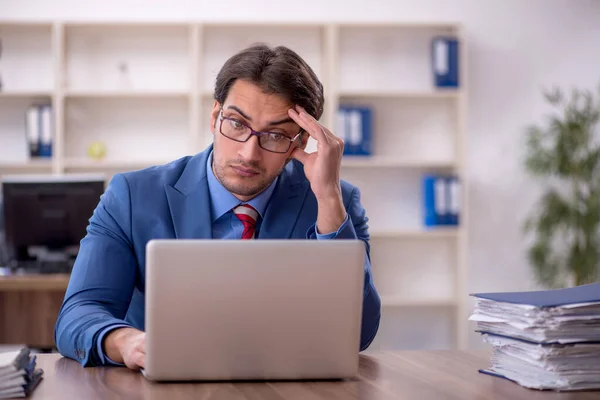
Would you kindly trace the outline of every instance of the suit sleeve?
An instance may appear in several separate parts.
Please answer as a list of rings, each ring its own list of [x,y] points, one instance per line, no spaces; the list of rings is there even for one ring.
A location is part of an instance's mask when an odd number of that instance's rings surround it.
[[[362,318],[360,351],[366,350],[374,339],[379,328],[381,313],[381,301],[374,284],[371,271],[369,235],[367,221],[366,212],[360,202],[360,192],[358,188],[354,188],[348,201],[345,205],[347,212],[347,216],[345,221],[336,232],[321,235],[316,233],[316,223],[310,227],[307,233],[307,239],[314,239],[322,240],[335,239],[359,239],[363,241],[365,245],[365,277],[363,299],[363,307]]]
[[[130,326],[124,320],[132,296],[137,274],[137,263],[131,240],[131,202],[129,186],[125,176],[118,174],[113,178],[90,219],[86,236],[81,240],[79,252],[72,271],[68,287],[55,325],[55,340],[58,350],[63,356],[74,359],[84,366],[92,366],[110,364],[98,345],[100,334],[107,331],[109,327]]]

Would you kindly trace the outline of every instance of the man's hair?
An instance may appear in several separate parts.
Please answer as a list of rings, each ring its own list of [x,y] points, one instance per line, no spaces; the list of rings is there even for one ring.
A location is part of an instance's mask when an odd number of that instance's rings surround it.
[[[300,105],[317,120],[323,115],[324,103],[323,86],[310,66],[296,53],[290,49],[283,46],[271,48],[264,44],[259,43],[251,46],[234,55],[226,61],[217,76],[216,80],[214,98],[223,105],[230,89],[236,80],[246,80],[260,87],[265,93],[280,95],[292,103]]]

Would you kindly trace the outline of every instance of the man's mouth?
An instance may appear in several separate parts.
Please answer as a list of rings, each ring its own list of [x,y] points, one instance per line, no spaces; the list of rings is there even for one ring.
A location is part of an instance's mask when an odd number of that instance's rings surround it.
[[[255,169],[250,168],[246,168],[241,166],[232,165],[231,167],[238,175],[246,177],[251,177],[259,174],[259,171]]]

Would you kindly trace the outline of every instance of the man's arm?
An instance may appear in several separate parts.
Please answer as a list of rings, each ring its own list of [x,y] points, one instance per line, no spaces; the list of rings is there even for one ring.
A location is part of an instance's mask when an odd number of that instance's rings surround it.
[[[375,337],[379,327],[381,311],[381,301],[373,282],[371,270],[369,237],[366,213],[360,202],[360,191],[356,187],[352,192],[347,205],[345,205],[346,213],[345,218],[336,230],[323,232],[317,228],[318,224],[313,225],[307,232],[307,239],[361,239],[365,244],[365,276],[363,300],[363,309],[362,318],[360,351],[366,350]],[[321,219],[326,221],[335,219],[339,213],[334,210],[332,216],[326,215],[321,215]],[[327,212],[327,209],[319,208],[320,213]]]
[[[118,174],[114,176],[90,220],[86,236],[81,242],[80,249],[70,279],[65,298],[58,316],[55,328],[55,341],[59,351],[63,356],[75,359],[86,367],[111,363],[102,352],[100,333],[106,334],[111,327],[128,326],[124,319],[130,303],[136,279],[136,270],[137,262],[133,251],[131,219],[131,202],[128,182],[124,176]]]

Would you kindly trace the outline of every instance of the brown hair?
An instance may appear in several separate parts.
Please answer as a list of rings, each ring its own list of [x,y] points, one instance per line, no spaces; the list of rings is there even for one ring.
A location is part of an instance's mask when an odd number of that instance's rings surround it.
[[[260,43],[251,46],[234,55],[226,61],[217,76],[216,80],[214,98],[223,105],[231,87],[237,79],[247,80],[261,87],[265,93],[281,95],[293,104],[298,104],[317,120],[322,116],[324,104],[323,86],[310,66],[296,53],[290,49],[283,46],[271,48],[264,44]]]

